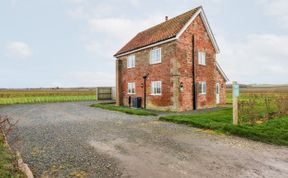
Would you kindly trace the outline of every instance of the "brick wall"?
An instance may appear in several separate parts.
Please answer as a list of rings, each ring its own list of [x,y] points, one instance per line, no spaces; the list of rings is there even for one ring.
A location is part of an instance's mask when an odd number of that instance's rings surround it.
[[[201,81],[206,81],[207,88],[206,95],[201,95],[197,93],[197,108],[204,108],[211,107],[215,106],[216,98],[215,92],[216,88],[216,78],[215,74],[216,62],[215,64],[216,53],[214,48],[203,23],[202,19],[198,16],[182,35],[178,41],[177,46],[176,53],[176,57],[179,62],[180,66],[178,69],[180,74],[180,82],[184,82],[184,91],[180,93],[179,99],[181,104],[180,105],[180,111],[191,110],[193,107],[192,82],[192,34],[195,38],[195,62],[196,80],[197,84]],[[206,65],[204,66],[198,64],[198,51],[202,51],[206,52]],[[198,85],[196,88],[198,89]]]
[[[127,68],[127,59],[129,55],[120,57],[119,60],[123,62],[120,68],[119,67],[118,85],[122,85],[119,88],[119,95],[123,99],[118,98],[123,101],[122,105],[128,106],[128,100],[129,96],[134,97],[139,97],[144,98],[144,92],[141,86],[143,82],[143,76],[149,73],[149,77],[147,81],[147,108],[154,109],[170,110],[174,103],[173,100],[173,80],[171,77],[171,62],[177,60],[172,56],[175,56],[175,50],[176,42],[171,42],[158,46],[161,50],[162,56],[161,63],[157,64],[150,64],[150,51],[154,48],[147,49],[134,53],[135,57],[135,68]],[[151,90],[150,86],[152,81],[162,81],[162,96],[155,96],[151,95]],[[135,82],[136,88],[136,94],[128,94],[128,83]],[[142,100],[142,107],[144,102]]]

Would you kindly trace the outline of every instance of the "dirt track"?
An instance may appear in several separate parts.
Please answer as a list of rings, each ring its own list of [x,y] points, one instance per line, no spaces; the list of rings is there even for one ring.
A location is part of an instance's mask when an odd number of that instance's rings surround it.
[[[221,135],[181,125],[157,121],[156,117],[145,117],[133,116],[87,107],[91,103],[81,102],[77,103],[66,103],[31,105],[22,105],[8,106],[0,108],[0,114],[10,115],[15,119],[20,120],[18,127],[10,138],[19,135],[19,142],[14,145],[23,155],[25,161],[29,163],[36,177],[46,176],[51,177],[65,177],[81,175],[89,177],[167,177],[282,177],[288,177],[288,151],[287,147],[281,147],[264,144],[236,137]]]

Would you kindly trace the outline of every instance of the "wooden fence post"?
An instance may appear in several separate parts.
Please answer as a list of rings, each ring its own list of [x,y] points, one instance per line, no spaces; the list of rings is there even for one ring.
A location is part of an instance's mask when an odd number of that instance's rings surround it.
[[[233,100],[233,123],[234,125],[238,125],[238,102],[239,90],[239,86],[236,81],[233,81],[232,89],[233,91],[232,90]]]

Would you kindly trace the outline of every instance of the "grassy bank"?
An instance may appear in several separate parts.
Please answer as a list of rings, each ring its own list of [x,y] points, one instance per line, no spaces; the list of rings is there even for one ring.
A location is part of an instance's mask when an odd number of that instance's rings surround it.
[[[23,178],[25,177],[22,172],[19,171],[13,163],[15,162],[15,157],[4,143],[4,139],[2,135],[0,133],[0,177],[7,178]]]
[[[49,89],[45,89],[39,90],[41,89],[37,90],[0,90],[0,105],[19,104],[26,104],[41,103],[62,102],[84,101],[89,101],[96,100],[95,90],[91,89],[80,89],[82,90],[76,89],[59,89],[55,90]]]
[[[140,109],[136,109],[127,107],[120,106],[116,106],[113,104],[94,104],[90,106],[93,107],[94,107],[103,109],[113,111],[122,112],[128,114],[134,115],[149,116],[157,116],[157,114],[155,114],[155,113]]]
[[[288,146],[288,116],[276,119],[270,120],[262,124],[249,125],[249,124],[238,126],[232,125],[232,109],[226,109],[224,110],[207,113],[183,116],[184,115],[174,116],[169,116],[161,117],[160,120],[183,124],[185,124],[199,128],[210,129],[242,137],[271,144],[283,145]]]

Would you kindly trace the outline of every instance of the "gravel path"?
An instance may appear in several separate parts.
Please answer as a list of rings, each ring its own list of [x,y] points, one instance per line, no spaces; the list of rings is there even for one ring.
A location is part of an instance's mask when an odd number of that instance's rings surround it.
[[[19,141],[12,146],[21,152],[24,159],[30,166],[36,177],[153,177],[172,177],[268,177],[288,177],[288,151],[287,147],[274,146],[235,137],[217,134],[186,126],[158,121],[156,117],[147,117],[133,116],[89,107],[90,102],[80,102],[76,103],[64,103],[29,105],[19,105],[0,107],[0,114],[10,116],[19,121],[18,126],[10,137],[10,141],[17,136]]]

